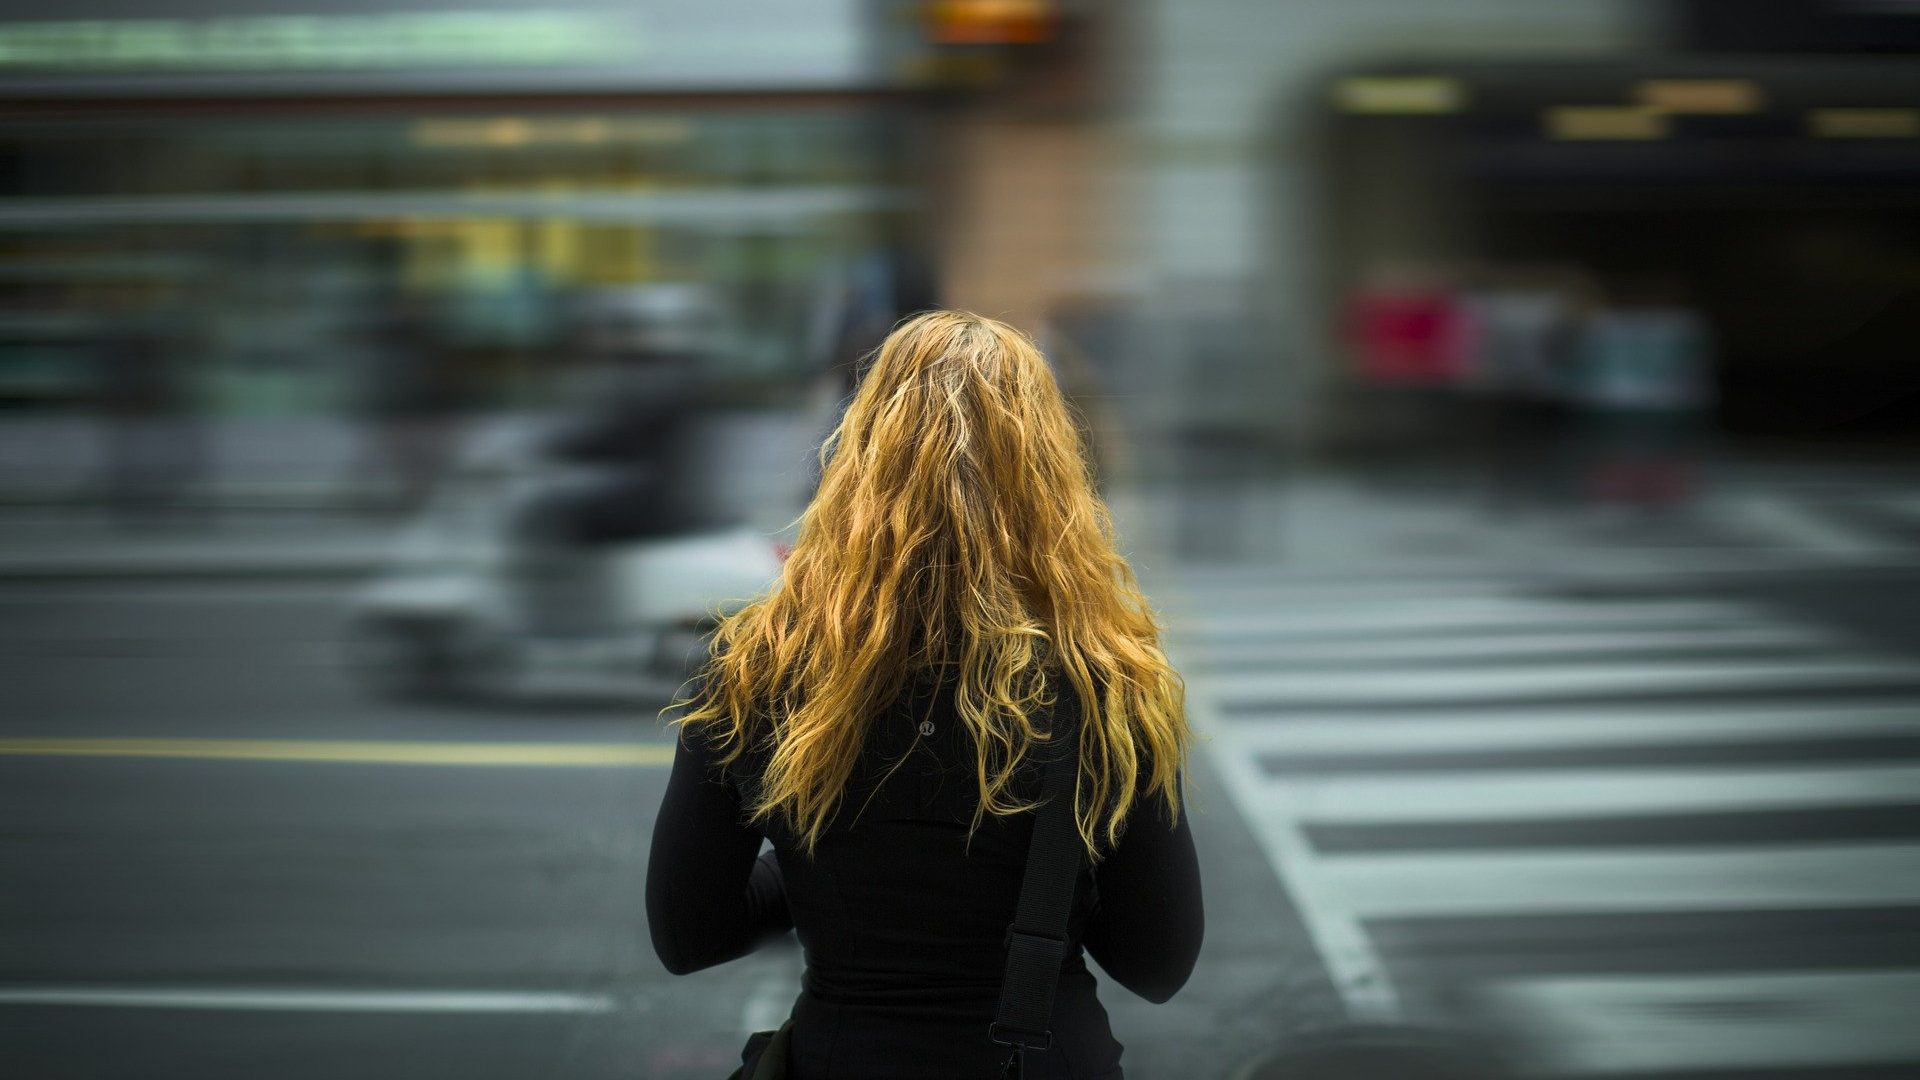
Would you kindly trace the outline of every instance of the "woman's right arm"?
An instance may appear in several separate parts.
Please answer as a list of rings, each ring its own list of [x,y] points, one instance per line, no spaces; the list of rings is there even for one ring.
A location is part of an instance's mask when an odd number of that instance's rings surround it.
[[[717,775],[717,764],[702,734],[682,731],[653,835],[646,877],[646,908],[652,942],[665,968],[673,974],[686,974],[737,958],[793,928],[778,865],[771,852],[757,857],[763,838],[760,829],[745,823],[738,791]]]
[[[1196,962],[1204,933],[1204,913],[1197,857],[1188,824],[1190,813],[1185,807],[1172,827],[1165,797],[1156,796],[1138,803],[1116,848],[1096,866],[1099,904],[1084,936],[1084,946],[1109,976],[1145,999],[1159,1004],[1171,998],[1187,981]]]

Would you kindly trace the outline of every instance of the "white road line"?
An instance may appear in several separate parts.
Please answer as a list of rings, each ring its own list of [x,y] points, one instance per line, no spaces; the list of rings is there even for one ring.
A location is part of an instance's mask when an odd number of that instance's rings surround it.
[[[1629,850],[1364,854],[1320,858],[1320,872],[1328,876],[1347,909],[1366,918],[1522,914],[1920,905],[1920,843],[1888,843]]]
[[[672,743],[486,742],[368,740],[94,737],[65,738],[0,736],[0,759],[19,757],[134,758],[482,767],[657,767],[671,765],[675,753]]]
[[[1920,685],[1920,666],[1906,660],[1841,660],[1809,661],[1571,663],[1507,669],[1424,669],[1393,672],[1339,670],[1319,672],[1286,671],[1252,675],[1215,676],[1210,680],[1216,698],[1285,702],[1289,699],[1365,703],[1422,703],[1442,698],[1495,702],[1505,699],[1584,693],[1802,686],[1842,687],[1851,684],[1907,679]]]
[[[1872,707],[1844,706],[1757,706],[1742,708],[1702,707],[1690,709],[1637,708],[1529,710],[1523,718],[1487,718],[1483,709],[1464,709],[1453,715],[1408,717],[1404,712],[1345,714],[1284,712],[1265,722],[1236,721],[1240,746],[1255,753],[1404,753],[1563,749],[1714,742],[1737,743],[1920,732],[1920,697],[1912,705]]]
[[[1731,975],[1561,976],[1499,980],[1481,989],[1496,1021],[1530,1032],[1530,1074],[1581,1075],[1832,1066],[1920,1062],[1920,971],[1760,972]]]
[[[1766,492],[1749,492],[1726,498],[1723,512],[1731,522],[1791,548],[1843,560],[1869,559],[1902,552],[1902,546],[1882,542],[1836,523],[1794,498]]]
[[[1454,600],[1440,600],[1374,607],[1356,607],[1342,603],[1303,611],[1262,611],[1227,614],[1207,613],[1187,624],[1192,631],[1211,636],[1257,634],[1267,638],[1307,637],[1330,631],[1468,630],[1487,626],[1655,626],[1675,623],[1742,622],[1754,619],[1752,611],[1735,605],[1694,601],[1596,602],[1465,597]]]
[[[61,605],[70,609],[82,605],[107,606],[124,603],[158,604],[175,607],[186,606],[215,609],[244,604],[276,605],[333,601],[345,594],[347,586],[338,581],[275,583],[258,579],[231,581],[197,581],[155,586],[109,581],[73,582],[56,579],[48,581],[27,579],[28,587],[20,591],[18,579],[0,594],[0,605],[39,606]]]
[[[617,1008],[612,995],[538,991],[390,990],[293,989],[260,987],[222,987],[0,986],[0,1005],[327,1012],[511,1013],[605,1013]]]
[[[1375,578],[1340,581],[1306,577],[1292,582],[1252,581],[1196,584],[1186,582],[1167,591],[1166,596],[1177,591],[1186,605],[1205,610],[1259,609],[1290,603],[1311,603],[1330,599],[1345,603],[1389,604],[1440,598],[1483,598],[1491,596],[1524,596],[1533,585],[1518,577],[1472,580],[1447,578],[1402,580]]]
[[[1426,635],[1404,638],[1289,641],[1283,644],[1224,641],[1206,650],[1205,663],[1210,670],[1233,664],[1258,663],[1282,668],[1335,660],[1426,662],[1499,661],[1520,657],[1566,654],[1602,655],[1612,652],[1635,652],[1656,649],[1674,652],[1750,647],[1836,647],[1843,644],[1841,637],[1816,628],[1767,625],[1731,626],[1684,629],[1659,628],[1562,634],[1476,633],[1444,636]]]
[[[1328,880],[1316,869],[1317,855],[1287,804],[1285,789],[1266,780],[1249,754],[1236,744],[1230,725],[1218,721],[1205,680],[1188,679],[1186,702],[1191,723],[1206,737],[1211,759],[1264,853],[1282,891],[1291,899],[1348,1013],[1353,1019],[1391,1022],[1401,1014],[1400,997],[1357,914],[1338,894],[1327,891]],[[1183,667],[1171,645],[1168,654],[1177,669]]]
[[[1153,575],[1154,580],[1187,592],[1211,589],[1322,587],[1329,588],[1440,588],[1458,587],[1464,592],[1482,584],[1490,589],[1508,586],[1525,577],[1490,565],[1485,561],[1468,564],[1452,558],[1425,561],[1371,562],[1361,567],[1345,569],[1326,567],[1314,570],[1291,569],[1273,565],[1179,566]]]
[[[1413,823],[1436,820],[1461,821],[1546,820],[1574,817],[1670,814],[1906,804],[1920,798],[1920,766],[1861,765],[1857,766],[1733,769],[1665,768],[1633,769],[1630,775],[1618,769],[1495,770],[1430,773],[1374,773],[1325,779],[1298,776],[1282,784],[1268,780],[1246,806],[1246,814],[1257,822],[1307,820],[1318,823]],[[1279,791],[1268,806],[1267,791]]]
[[[1838,685],[1911,676],[1912,665],[1847,656],[1762,663],[1690,661],[1684,650],[1749,645],[1840,645],[1827,632],[1780,625],[1738,605],[1680,600],[1590,602],[1518,596],[1490,582],[1425,580],[1425,593],[1393,592],[1408,582],[1377,581],[1354,589],[1324,580],[1303,588],[1258,575],[1219,575],[1170,594],[1175,639],[1207,660],[1285,658],[1257,675],[1227,676],[1184,664],[1194,725],[1210,738],[1211,758],[1301,916],[1351,1014],[1393,1020],[1402,1006],[1364,922],[1377,916],[1866,905],[1920,900],[1920,844],[1323,855],[1305,838],[1309,824],[1535,820],[1597,815],[1653,815],[1693,810],[1876,805],[1911,801],[1920,790],[1920,767],[1675,769],[1485,770],[1439,775],[1419,772],[1273,777],[1255,759],[1262,752],[1358,752],[1609,745],[1920,730],[1920,707],[1817,709],[1764,706],[1746,708],[1550,710],[1520,725],[1459,710],[1439,715],[1298,713],[1284,709],[1286,698],[1387,704],[1461,695],[1490,703],[1557,693],[1713,685]],[[1384,673],[1311,667],[1313,662],[1367,657],[1463,661],[1455,669]],[[1472,660],[1570,649],[1603,654],[1534,668],[1474,670]],[[1282,706],[1271,721],[1219,720],[1219,702],[1270,696]],[[1625,663],[1605,652],[1671,649],[1673,662]]]
[[[1690,579],[1723,574],[1747,575],[1764,571],[1785,571],[1832,565],[1832,557],[1809,553],[1802,550],[1685,547],[1660,549],[1644,548],[1581,551],[1579,570],[1583,577],[1595,580],[1616,579],[1643,582],[1650,576],[1683,575]],[[1874,561],[1883,565],[1896,558],[1890,554]]]

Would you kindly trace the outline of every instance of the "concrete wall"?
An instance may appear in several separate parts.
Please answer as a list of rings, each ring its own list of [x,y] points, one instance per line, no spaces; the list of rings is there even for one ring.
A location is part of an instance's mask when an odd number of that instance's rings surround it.
[[[949,220],[942,269],[948,304],[1000,318],[1038,335],[1054,301],[1077,293],[1110,271],[1117,261],[1113,222],[1124,214],[1101,179],[1113,172],[1112,128],[1087,115],[1006,111],[970,113],[950,124],[946,138],[949,158],[956,163],[942,205]]]

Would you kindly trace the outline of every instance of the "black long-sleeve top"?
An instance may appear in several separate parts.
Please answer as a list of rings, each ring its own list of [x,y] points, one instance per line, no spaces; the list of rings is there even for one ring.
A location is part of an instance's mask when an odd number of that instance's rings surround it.
[[[699,734],[682,735],[653,837],[647,881],[647,906],[653,945],[668,970],[681,975],[731,960],[794,928],[804,948],[807,963],[795,1010],[789,1066],[796,1080],[901,1080],[992,1077],[1007,1051],[986,1034],[999,1000],[1006,930],[1014,915],[1033,816],[985,817],[969,841],[968,830],[978,798],[971,740],[953,709],[951,685],[917,685],[876,719],[837,816],[809,858],[781,824],[746,825],[743,810],[760,764],[751,753],[723,771]],[[1121,1077],[1120,1052],[1083,956],[1089,953],[1112,979],[1150,1001],[1163,1002],[1184,985],[1196,961],[1204,926],[1197,858],[1184,812],[1173,826],[1163,798],[1138,802],[1119,843],[1082,873],[1069,926],[1069,947],[1055,998],[1052,1048],[1027,1055],[1027,1076],[1103,1080]],[[1022,775],[1024,799],[1038,794],[1038,768]]]

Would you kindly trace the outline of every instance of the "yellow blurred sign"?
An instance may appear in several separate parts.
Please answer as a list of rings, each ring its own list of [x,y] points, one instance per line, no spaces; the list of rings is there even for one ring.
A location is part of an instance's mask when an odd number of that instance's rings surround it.
[[[1370,114],[1441,114],[1457,112],[1464,108],[1466,100],[1465,88],[1458,79],[1436,76],[1350,76],[1339,80],[1334,89],[1334,101],[1342,112]]]
[[[1545,111],[1544,126],[1550,138],[1562,140],[1639,140],[1666,138],[1671,131],[1667,113],[1659,109],[1642,106],[1557,106]]]
[[[1732,78],[1667,78],[1644,80],[1637,84],[1635,97],[1639,104],[1671,113],[1716,114],[1740,114],[1756,112],[1762,107],[1763,95],[1759,86],[1751,80]]]
[[[1920,137],[1920,109],[1905,107],[1872,107],[1868,108],[1824,108],[1810,110],[1807,118],[1809,133],[1816,137],[1831,138],[1903,138]]]
[[[603,143],[666,143],[687,141],[693,134],[692,124],[679,118],[521,117],[508,116],[489,118],[429,118],[416,122],[411,135],[416,146],[439,148],[506,148],[542,145],[589,145]]]

